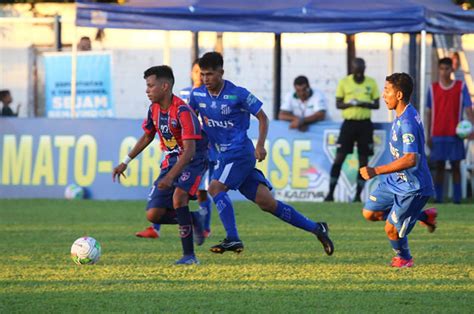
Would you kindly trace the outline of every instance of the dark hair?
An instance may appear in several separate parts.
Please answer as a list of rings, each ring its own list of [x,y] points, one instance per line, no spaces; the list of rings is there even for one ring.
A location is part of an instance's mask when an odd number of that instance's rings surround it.
[[[155,66],[148,69],[144,72],[144,79],[145,79],[152,75],[155,75],[157,79],[161,79],[162,78],[170,81],[172,87],[174,84],[174,77],[173,73],[172,68],[166,65],[161,65],[159,66]]]
[[[0,101],[2,100],[9,95],[10,95],[10,91],[8,90],[0,90]]]
[[[403,93],[403,100],[405,103],[409,103],[410,99],[413,89],[413,81],[411,77],[406,73],[394,73],[391,75],[386,77],[386,81],[392,84],[394,88]]]
[[[195,59],[192,63],[192,67],[194,67],[197,63],[199,65],[200,58]]]
[[[305,76],[299,75],[301,76],[296,77],[294,80],[294,85],[308,85],[309,87],[309,82],[307,77]]]
[[[450,66],[451,68],[453,65],[453,63],[451,58],[445,57],[447,58],[443,58],[438,61],[438,66],[443,64],[446,65]]]
[[[211,69],[216,70],[223,67],[224,61],[223,63],[223,58],[221,54],[217,52],[208,52],[203,55],[199,60],[199,65],[201,69]]]

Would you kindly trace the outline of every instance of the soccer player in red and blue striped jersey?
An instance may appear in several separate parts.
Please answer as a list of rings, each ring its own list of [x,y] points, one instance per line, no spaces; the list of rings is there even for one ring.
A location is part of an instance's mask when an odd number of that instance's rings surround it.
[[[199,214],[191,215],[188,205],[190,199],[195,197],[201,179],[207,168],[207,137],[202,133],[199,121],[193,110],[184,101],[172,94],[172,88],[174,84],[174,76],[171,68],[167,66],[156,66],[145,71],[144,76],[147,86],[146,93],[152,103],[149,108],[147,117],[142,126],[144,133],[123,161],[113,170],[113,179],[118,178],[123,175],[128,163],[146,148],[153,140],[156,134],[158,134],[165,157],[162,162],[160,175],[154,183],[148,198],[147,211],[147,217],[149,221],[159,224],[174,224],[178,223],[183,250],[183,257],[175,264],[194,264],[199,263],[194,254],[193,239],[193,228],[196,236],[200,238],[197,242],[198,246],[203,243],[202,226]]]

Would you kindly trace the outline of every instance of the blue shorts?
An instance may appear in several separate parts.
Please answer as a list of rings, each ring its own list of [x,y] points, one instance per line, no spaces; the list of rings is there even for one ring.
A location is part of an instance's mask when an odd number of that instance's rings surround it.
[[[429,197],[418,194],[406,195],[399,195],[395,194],[388,189],[385,182],[381,182],[378,186],[369,196],[364,208],[371,211],[385,211],[391,209],[387,218],[390,223],[396,227],[399,237],[402,238],[410,233],[417,221],[419,214],[428,201]]]
[[[212,178],[212,174],[213,174],[216,163],[215,161],[210,161],[209,159],[208,165],[208,169],[205,173],[202,178],[198,189],[200,190],[198,191],[207,191]]]
[[[251,201],[255,201],[258,185],[263,184],[271,190],[272,188],[271,184],[265,177],[261,171],[255,168],[256,160],[253,153],[234,155],[220,154],[213,174],[212,179],[220,182],[230,189],[235,190],[239,190],[241,194]]]
[[[162,169],[159,176],[155,181],[151,189],[148,197],[147,210],[151,208],[158,208],[173,209],[173,195],[176,188],[177,187],[187,192],[193,200],[195,199],[198,188],[202,178],[207,169],[207,160],[203,158],[198,158],[192,160],[175,180],[172,187],[168,189],[160,189],[157,187],[159,182],[171,169],[172,165]]]
[[[438,137],[432,137],[432,146],[430,158],[431,161],[457,161],[462,160],[466,158],[466,154],[463,140],[455,136],[440,136]]]

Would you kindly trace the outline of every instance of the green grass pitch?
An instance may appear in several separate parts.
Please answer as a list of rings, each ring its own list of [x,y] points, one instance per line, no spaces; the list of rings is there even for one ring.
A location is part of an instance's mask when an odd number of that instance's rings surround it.
[[[96,312],[151,312],[294,313],[336,312],[445,313],[472,313],[474,306],[474,224],[474,204],[453,205],[445,204],[438,207],[440,213],[438,229],[431,235],[418,224],[410,235],[410,243],[416,266],[410,269],[392,269],[387,265],[393,255],[383,229],[383,223],[370,223],[363,220],[360,212],[361,204],[298,203],[294,205],[310,218],[328,221],[335,246],[335,255],[328,257],[315,237],[301,230],[295,229],[247,202],[236,203],[236,218],[245,249],[241,255],[230,253],[215,255],[207,250],[225,236],[215,210],[213,214],[212,236],[203,246],[197,248],[197,255],[201,262],[199,266],[176,266],[171,264],[180,257],[180,245],[176,226],[163,226],[159,240],[135,238],[134,233],[147,225],[143,211],[144,202],[118,201],[9,200],[0,200],[0,313],[25,312]],[[70,247],[75,239],[84,235],[94,236],[101,244],[103,251],[100,263],[90,266],[77,266],[70,260]]]

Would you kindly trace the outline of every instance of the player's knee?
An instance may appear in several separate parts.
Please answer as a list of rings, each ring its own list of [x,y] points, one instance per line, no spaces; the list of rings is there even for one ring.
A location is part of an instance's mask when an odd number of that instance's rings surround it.
[[[209,187],[208,192],[212,197],[213,197],[217,196],[220,192],[225,191],[225,186],[222,184],[216,181],[212,181]]]
[[[374,211],[371,211],[364,208],[363,210],[362,208],[362,214],[365,219],[369,221],[376,221],[375,218]]]
[[[383,212],[379,211],[371,211],[364,208],[363,210],[362,208],[362,214],[365,219],[369,221],[380,221],[384,220]]]
[[[187,192],[179,188],[176,188],[174,193],[173,196],[173,206],[175,209],[183,207],[188,205],[189,201],[189,196]]]
[[[153,223],[159,223],[160,220],[164,213],[164,211],[158,208],[151,208],[146,212],[146,216],[147,220]]]
[[[199,204],[200,203],[207,201],[208,197],[207,192],[206,190],[199,190],[197,196]]]
[[[398,231],[395,226],[391,224],[391,223],[387,221],[385,225],[385,231],[387,235],[390,240],[395,240],[399,239],[398,235]]]

